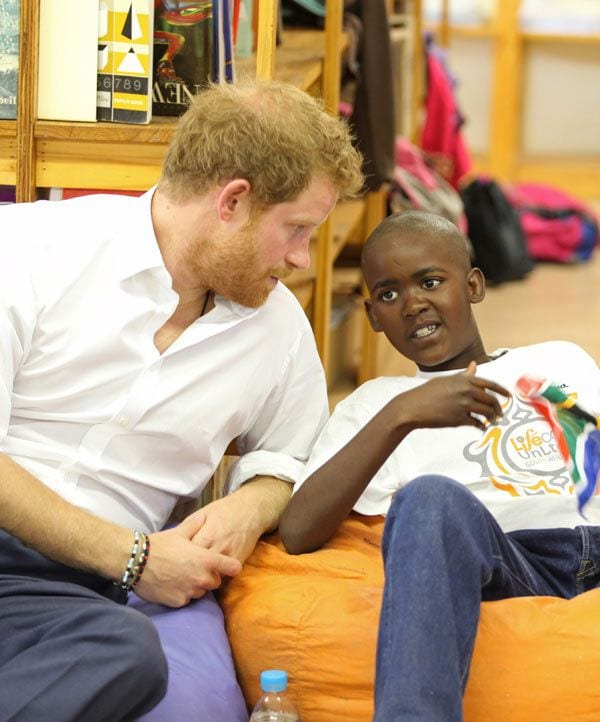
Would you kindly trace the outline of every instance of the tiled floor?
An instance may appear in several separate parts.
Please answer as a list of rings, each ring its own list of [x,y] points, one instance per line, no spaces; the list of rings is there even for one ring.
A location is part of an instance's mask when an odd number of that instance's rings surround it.
[[[574,341],[583,347],[600,363],[600,254],[598,251],[589,263],[574,266],[539,264],[527,280],[488,289],[487,298],[475,312],[488,348],[503,345],[511,346],[558,338]]]

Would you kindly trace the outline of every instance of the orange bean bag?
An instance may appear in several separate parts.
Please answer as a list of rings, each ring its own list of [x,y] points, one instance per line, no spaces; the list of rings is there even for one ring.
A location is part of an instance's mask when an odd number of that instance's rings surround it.
[[[291,697],[295,701],[303,722],[371,722],[376,639],[383,580],[380,546],[383,518],[352,515],[324,548],[312,554],[288,556],[276,534],[259,543],[240,576],[228,582],[220,594],[238,677],[249,707],[259,698],[259,673],[266,668],[283,668],[289,672]],[[550,597],[520,598],[484,603],[465,700],[465,722],[600,722],[600,588],[568,601]]]

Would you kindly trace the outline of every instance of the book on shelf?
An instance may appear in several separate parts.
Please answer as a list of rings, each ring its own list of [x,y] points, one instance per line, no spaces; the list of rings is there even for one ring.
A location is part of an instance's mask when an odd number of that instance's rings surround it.
[[[152,52],[153,22],[155,0],[100,0],[98,22],[97,120],[132,123],[149,123],[152,115],[152,75],[153,71]]]
[[[190,102],[209,81],[222,82],[232,82],[234,78],[233,38],[240,15],[240,0],[155,0],[153,113],[157,115],[178,116],[185,112]]]
[[[99,0],[40,0],[39,7],[38,109],[37,117],[41,119],[54,120],[96,121],[96,91]]]
[[[16,203],[16,190],[14,186],[10,186],[0,185],[0,205],[12,203]]]
[[[153,113],[157,115],[178,116],[185,112],[191,100],[213,76],[213,0],[201,0],[193,2],[166,0],[156,0],[154,30],[154,62]]]
[[[238,31],[239,29],[240,17],[243,11],[242,5],[244,0],[232,0],[233,5],[230,4],[230,9],[232,17],[231,21],[232,25],[232,34],[234,47],[237,41]]]
[[[16,119],[19,55],[19,18],[20,4],[19,0],[0,0],[0,119]]]
[[[253,0],[239,0],[239,2],[234,10],[234,40],[235,54],[236,58],[241,58],[250,57],[253,49],[253,30],[252,26],[253,10]]]
[[[231,12],[229,0],[213,0],[213,80],[216,82],[234,82],[233,31],[232,21],[233,17]]]

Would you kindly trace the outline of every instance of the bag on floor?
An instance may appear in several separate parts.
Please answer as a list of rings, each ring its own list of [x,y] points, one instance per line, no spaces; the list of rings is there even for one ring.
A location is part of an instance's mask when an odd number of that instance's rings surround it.
[[[397,137],[395,143],[395,163],[390,193],[390,207],[392,212],[414,209],[426,211],[440,215],[455,223],[463,232],[467,229],[463,203],[459,194],[441,175],[428,165],[421,150],[403,137]]]
[[[511,205],[499,184],[490,179],[476,178],[460,192],[464,205],[468,227],[467,233],[474,251],[474,265],[480,268],[488,281],[499,282],[520,279],[529,273],[533,267],[533,261],[529,253],[518,213]]]
[[[589,260],[599,241],[599,233],[598,220],[591,209],[582,202],[559,189],[543,184],[524,183],[511,186],[506,190],[509,200],[520,216],[521,224],[526,237],[529,254],[536,260],[569,263]]]

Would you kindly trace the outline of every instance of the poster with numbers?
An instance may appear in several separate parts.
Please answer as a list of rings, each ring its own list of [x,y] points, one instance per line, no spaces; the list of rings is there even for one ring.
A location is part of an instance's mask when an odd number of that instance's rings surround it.
[[[148,123],[152,116],[152,47],[154,16],[154,0],[100,0],[99,9],[97,97],[97,120],[131,123]]]

